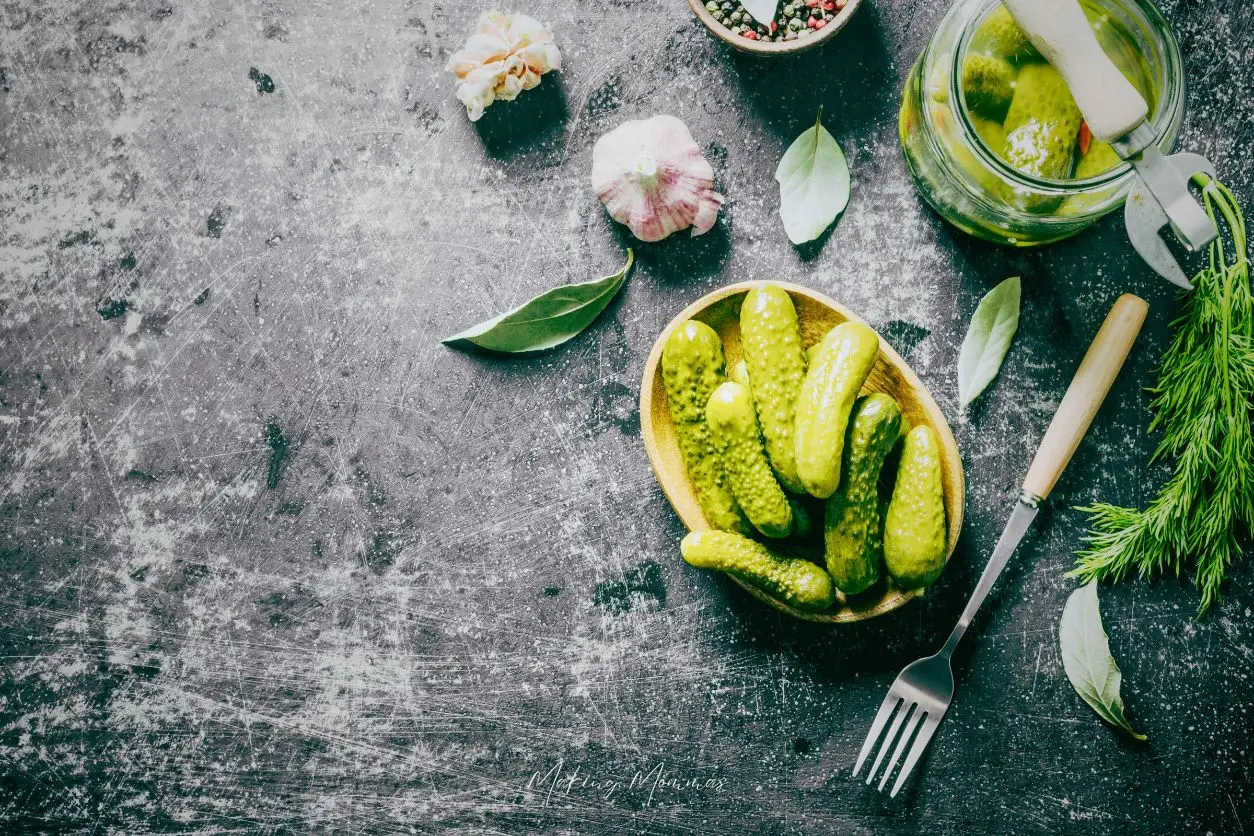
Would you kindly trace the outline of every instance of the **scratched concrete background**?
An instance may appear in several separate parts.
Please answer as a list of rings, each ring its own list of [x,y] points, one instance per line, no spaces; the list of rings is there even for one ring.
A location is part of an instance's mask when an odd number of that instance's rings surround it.
[[[1056,628],[1083,519],[1071,506],[1097,499],[1142,502],[1165,471],[1150,467],[1145,393],[1175,305],[1167,288],[1133,257],[1114,218],[1065,245],[1024,253],[979,244],[946,227],[920,203],[901,162],[894,117],[904,76],[944,11],[937,0],[868,2],[839,40],[815,54],[767,64],[733,54],[706,35],[679,0],[578,4],[538,0],[528,10],[553,24],[566,66],[537,89],[469,124],[442,68],[479,9],[445,2],[1,2],[0,22],[0,829],[6,832],[367,833],[1246,833],[1254,828],[1251,776],[1252,565],[1237,566],[1222,607],[1200,622],[1188,581],[1131,582],[1101,591],[1131,718],[1151,736],[1140,746],[1105,728],[1062,677]],[[909,358],[953,420],[969,473],[967,526],[952,567],[925,600],[872,623],[834,628],[792,622],[678,558],[681,526],[654,482],[641,445],[636,395],[644,359],[658,330],[678,309],[713,287],[753,277],[777,277],[822,289],[859,311]],[[1153,316],[1113,395],[1004,579],[961,658],[960,695],[915,783],[892,802],[846,774],[884,691],[903,662],[933,650],[955,619],[1010,507],[1033,446],[1107,306],[1125,289],[1149,298]],[[593,140],[622,121],[662,111],[684,119],[713,162],[728,205],[711,234],[638,247],[639,263],[621,297],[588,332],[548,356],[514,361],[455,353],[437,340],[556,284],[602,276],[622,264],[627,237],[607,219],[587,184]],[[1248,146],[1254,138],[1254,11],[1239,0],[1167,1],[1188,58],[1187,146],[1205,153],[1254,209]],[[793,249],[778,222],[774,164],[820,106],[851,162],[851,208],[822,245]],[[999,381],[967,419],[956,419],[954,358],[979,295],[1012,273],[1025,277],[1024,323]]]

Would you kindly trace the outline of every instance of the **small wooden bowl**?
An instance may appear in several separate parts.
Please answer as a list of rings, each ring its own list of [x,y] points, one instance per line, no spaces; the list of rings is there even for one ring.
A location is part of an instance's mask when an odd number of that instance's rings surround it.
[[[733,33],[717,21],[706,8],[702,0],[688,0],[691,9],[701,22],[713,35],[739,51],[768,57],[799,53],[805,51],[828,41],[845,26],[854,13],[861,4],[861,0],[849,0],[846,6],[823,28],[817,34],[791,41],[767,42],[750,40]]]
[[[660,333],[645,364],[640,397],[641,428],[646,451],[658,481],[672,507],[689,530],[709,530],[687,475],[668,407],[660,366],[663,347],[674,330],[690,318],[709,324],[721,336],[728,368],[741,358],[739,314],[743,298],[750,289],[768,282],[752,281],[730,285],[706,295],[679,313]],[[961,457],[949,425],[927,389],[901,357],[881,338],[879,356],[862,392],[884,392],[895,398],[913,427],[924,423],[935,429],[942,446],[942,481],[948,524],[946,561],[952,556],[962,526],[965,488]],[[798,619],[829,623],[858,621],[889,613],[922,594],[922,590],[902,590],[883,582],[865,593],[847,598],[840,594],[832,608],[820,613],[801,612],[734,578],[752,596]],[[863,321],[827,296],[792,283],[770,282],[788,292],[797,310],[803,342],[808,348],[834,326],[846,320]],[[821,553],[812,556],[822,566]]]

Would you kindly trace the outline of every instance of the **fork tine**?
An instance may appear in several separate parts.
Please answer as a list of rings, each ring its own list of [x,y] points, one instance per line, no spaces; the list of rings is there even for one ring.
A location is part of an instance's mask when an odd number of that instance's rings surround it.
[[[924,722],[906,760],[902,766],[895,783],[890,793],[890,797],[895,797],[922,755],[940,722],[941,717],[928,713]]]
[[[896,706],[901,702],[901,698],[890,690],[878,711],[860,752],[855,764],[852,775],[856,777]]]
[[[916,703],[911,707],[914,709],[903,729],[893,754],[882,775],[877,789],[882,792],[889,778],[892,774],[908,744],[923,717],[924,711],[922,706]]]
[[[865,783],[870,785],[885,755],[891,746],[903,721],[915,704],[906,703],[903,698],[901,710],[897,712],[889,729],[882,741]]]

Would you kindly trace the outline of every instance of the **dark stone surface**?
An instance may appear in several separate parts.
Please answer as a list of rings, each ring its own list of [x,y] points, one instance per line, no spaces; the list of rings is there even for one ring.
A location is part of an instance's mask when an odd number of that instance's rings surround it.
[[[1140,746],[1103,727],[1063,679],[1055,631],[1083,521],[1073,504],[1143,501],[1164,472],[1150,467],[1145,387],[1165,343],[1172,295],[1131,253],[1115,218],[1060,246],[1025,253],[983,245],[948,229],[920,203],[901,162],[894,119],[903,78],[943,11],[937,0],[869,2],[835,43],[811,55],[767,63],[730,53],[702,31],[679,0],[531,6],[555,27],[566,67],[523,98],[469,124],[441,67],[477,10],[445,3],[62,3],[0,2],[0,823],[5,832],[920,833],[1245,833],[1251,829],[1251,563],[1236,567],[1221,609],[1197,622],[1197,594],[1187,581],[1127,582],[1101,592],[1131,718],[1151,736]],[[820,288],[862,313],[908,355],[953,421],[968,468],[968,524],[952,567],[925,600],[878,621],[836,629],[792,622],[678,559],[679,523],[653,480],[640,441],[636,400],[643,359],[662,324],[702,292],[747,277],[776,277]],[[952,625],[1006,516],[1034,444],[1106,308],[1123,289],[1149,298],[1152,318],[1114,393],[996,592],[961,659],[958,698],[919,777],[895,802],[850,780],[846,772],[890,680],[903,663],[933,649]],[[603,319],[559,351],[523,361],[469,356],[439,346],[440,338],[556,284],[603,275],[620,265],[626,236],[608,221],[586,183],[592,142],[620,121],[660,111],[682,117],[713,160],[728,205],[711,234],[638,247],[639,267]],[[1251,209],[1252,7],[1240,0],[1165,2],[1187,55],[1188,119],[1182,144],[1208,156]],[[820,106],[852,164],[852,205],[822,247],[789,247],[776,216],[775,162]],[[999,381],[965,421],[955,416],[955,354],[979,295],[1012,273],[1025,277],[1024,323]]]

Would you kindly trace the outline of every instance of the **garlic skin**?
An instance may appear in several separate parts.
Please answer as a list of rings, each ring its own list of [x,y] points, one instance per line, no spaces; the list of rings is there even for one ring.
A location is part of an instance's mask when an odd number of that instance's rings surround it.
[[[628,121],[599,138],[594,146],[591,177],[593,189],[613,219],[628,226],[635,238],[647,242],[658,241],[679,230],[692,226],[692,236],[702,235],[713,227],[724,197],[713,190],[714,172],[682,121],[669,115],[656,115],[648,119]]]
[[[456,97],[466,106],[468,118],[473,122],[482,117],[485,108],[497,100],[507,101],[516,98],[520,92],[537,86],[543,73],[561,69],[561,56],[550,30],[534,18],[524,14],[507,14],[497,11],[489,11],[481,14],[474,32],[463,47],[449,58],[445,68],[456,76]]]

